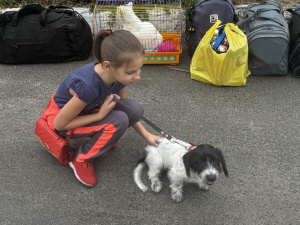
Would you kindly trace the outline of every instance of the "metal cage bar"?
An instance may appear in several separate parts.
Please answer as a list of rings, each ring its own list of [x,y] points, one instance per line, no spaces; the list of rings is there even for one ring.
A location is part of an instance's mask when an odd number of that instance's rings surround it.
[[[180,0],[96,0],[94,12],[93,30],[95,34],[101,30],[108,29],[116,30],[123,29],[131,31],[140,41],[144,47],[146,54],[151,56],[148,60],[149,63],[159,63],[160,61],[169,60],[167,55],[176,56],[176,63],[178,63],[179,54],[181,53],[182,49],[181,37],[183,20],[182,22],[183,13]]]

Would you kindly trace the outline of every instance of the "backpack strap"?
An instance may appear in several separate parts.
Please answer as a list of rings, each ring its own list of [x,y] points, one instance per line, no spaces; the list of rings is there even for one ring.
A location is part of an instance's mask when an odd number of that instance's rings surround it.
[[[235,13],[234,12],[233,23],[236,24],[237,24],[239,20],[239,18],[237,14]]]
[[[188,12],[189,26],[190,24],[189,31],[190,32],[194,32],[195,30],[195,28],[193,26],[193,19],[195,12],[195,6],[191,6],[189,11]]]

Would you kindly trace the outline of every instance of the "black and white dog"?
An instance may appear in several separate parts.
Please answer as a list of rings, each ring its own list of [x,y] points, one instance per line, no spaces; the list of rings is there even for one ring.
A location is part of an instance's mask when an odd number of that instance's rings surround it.
[[[153,191],[158,193],[162,188],[162,184],[159,179],[161,171],[164,169],[168,169],[168,176],[170,180],[171,196],[175,202],[179,202],[183,200],[182,190],[184,182],[194,183],[198,184],[199,188],[203,190],[208,190],[208,185],[212,185],[218,178],[222,170],[227,177],[228,174],[225,160],[221,151],[213,146],[206,144],[195,146],[190,145],[190,150],[187,150],[177,143],[173,143],[166,139],[161,139],[158,141],[159,145],[157,148],[151,145],[146,147],[147,155],[143,159],[139,160],[138,164],[134,171],[134,180],[138,187],[144,192],[148,190],[141,180],[141,174],[143,169],[147,164],[149,168],[148,175],[151,182],[151,188]]]

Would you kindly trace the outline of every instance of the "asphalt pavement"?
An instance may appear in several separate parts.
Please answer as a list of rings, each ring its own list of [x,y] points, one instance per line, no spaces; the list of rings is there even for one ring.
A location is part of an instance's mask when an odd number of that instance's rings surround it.
[[[127,88],[128,97],[141,102],[146,110],[144,116],[164,130],[179,139],[196,143],[208,143],[223,150],[226,159],[229,175],[228,179],[223,175],[207,192],[201,191],[193,184],[185,184],[184,189],[184,200],[180,203],[174,203],[171,198],[169,184],[166,174],[162,174],[163,190],[157,194],[151,191],[144,193],[134,184],[132,173],[137,161],[144,155],[144,148],[147,143],[131,127],[119,141],[116,148],[95,161],[95,171],[98,183],[94,188],[85,187],[77,180],[69,167],[60,165],[53,156],[47,153],[35,135],[35,123],[48,103],[52,94],[67,75],[75,69],[93,61],[92,54],[87,60],[67,63],[22,65],[0,65],[0,108],[1,133],[0,152],[1,156],[0,173],[0,225],[15,224],[105,224],[140,224],[144,225],[160,224],[223,225],[299,224],[300,194],[300,162],[299,136],[300,126],[300,80],[289,74],[285,76],[248,77],[246,87],[219,87],[192,80],[188,72],[171,69],[164,65],[143,65],[141,79],[136,85]],[[189,71],[190,59],[185,46],[179,63],[175,68]],[[150,183],[145,172],[142,178],[149,188]],[[75,147],[81,144],[83,140],[70,142]],[[150,132],[157,133],[151,127],[143,123]]]

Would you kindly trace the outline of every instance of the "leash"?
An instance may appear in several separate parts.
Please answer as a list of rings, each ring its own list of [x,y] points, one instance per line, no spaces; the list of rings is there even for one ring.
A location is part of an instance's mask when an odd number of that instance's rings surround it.
[[[180,145],[189,151],[194,147],[197,146],[196,144],[192,143],[187,143],[183,141],[179,140],[168,134],[157,126],[147,119],[142,115],[141,115],[131,108],[125,103],[120,99],[118,99],[114,98],[112,101],[116,102],[122,105],[132,112],[133,113],[145,122],[150,126],[164,137],[170,141],[170,142],[179,144]]]

